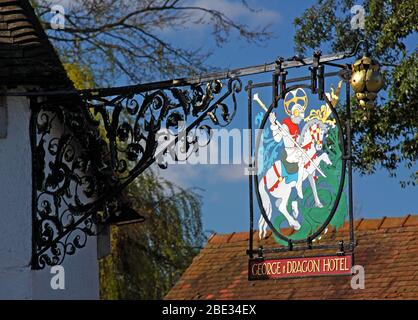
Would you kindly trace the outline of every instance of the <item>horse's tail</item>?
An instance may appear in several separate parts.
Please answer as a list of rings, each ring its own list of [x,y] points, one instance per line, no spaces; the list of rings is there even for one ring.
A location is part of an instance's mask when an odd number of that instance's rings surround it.
[[[272,207],[271,203],[270,198],[266,190],[265,179],[261,179],[258,187],[264,210],[268,218],[271,219],[272,211]],[[259,221],[259,235],[260,239],[265,237],[267,232],[267,223],[264,218],[261,214]]]

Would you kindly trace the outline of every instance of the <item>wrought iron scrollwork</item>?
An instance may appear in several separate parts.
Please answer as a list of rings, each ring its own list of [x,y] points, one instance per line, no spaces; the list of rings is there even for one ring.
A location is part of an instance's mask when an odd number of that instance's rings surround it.
[[[205,84],[193,85],[188,89],[176,88],[161,89],[143,94],[129,93],[110,98],[101,96],[82,101],[77,97],[61,101],[55,99],[44,101],[33,100],[31,126],[33,166],[33,268],[41,269],[48,265],[61,264],[67,255],[72,255],[79,249],[85,247],[88,237],[97,234],[98,223],[105,223],[108,219],[121,205],[119,197],[122,190],[146,169],[156,161],[161,168],[167,168],[166,157],[178,158],[173,148],[182,140],[184,152],[189,155],[198,150],[199,144],[195,130],[204,130],[209,133],[211,126],[226,126],[232,121],[237,108],[235,94],[241,91],[242,85],[238,78],[230,78],[227,83],[225,91],[223,84],[217,80]],[[225,101],[231,94],[233,99],[233,108],[229,108]],[[161,141],[167,141],[161,148]]]
[[[109,142],[109,155],[112,169],[120,180],[128,179],[138,171],[143,172],[155,159],[161,168],[167,167],[162,159],[167,155],[176,157],[175,152],[170,152],[175,144],[179,142],[177,135],[182,132],[187,136],[184,140],[185,153],[198,149],[197,135],[193,134],[193,130],[200,129],[209,132],[211,126],[225,126],[231,122],[236,112],[236,103],[235,94],[241,91],[242,85],[239,79],[233,78],[228,81],[226,92],[216,100],[216,96],[222,93],[223,85],[219,80],[211,81],[204,85],[194,85],[188,90],[176,88],[155,91],[141,95],[130,94],[118,96],[112,99],[91,101],[89,106],[93,109],[94,115],[101,120],[106,132],[106,137]],[[169,139],[169,136],[174,137],[172,143],[158,151],[159,142]],[[232,112],[224,102],[229,95],[233,95],[233,107]]]
[[[93,123],[87,114],[78,109],[71,108],[71,104],[47,101],[32,104],[33,111],[31,120],[33,171],[33,242],[34,252],[32,264],[36,268],[42,268],[46,265],[53,265],[60,264],[66,256],[74,254],[76,250],[85,246],[88,236],[95,234],[96,230],[96,216],[81,209],[86,203],[90,203],[107,189],[111,182],[109,176],[101,170],[102,166],[101,160],[98,156],[104,147],[103,141],[94,129]]]

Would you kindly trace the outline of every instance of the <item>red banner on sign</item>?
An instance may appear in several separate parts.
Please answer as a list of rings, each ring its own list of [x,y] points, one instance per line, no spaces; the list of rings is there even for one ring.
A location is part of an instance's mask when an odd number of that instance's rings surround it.
[[[351,255],[343,256],[339,255],[333,256],[305,257],[296,258],[274,259],[266,259],[262,260],[258,259],[251,260],[249,264],[249,280],[256,280],[275,279],[297,277],[315,276],[334,275],[351,275],[352,259]]]

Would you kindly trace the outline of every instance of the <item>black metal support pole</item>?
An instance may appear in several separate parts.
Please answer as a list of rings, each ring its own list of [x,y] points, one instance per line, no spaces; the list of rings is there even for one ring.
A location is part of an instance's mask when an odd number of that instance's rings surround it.
[[[344,253],[346,249],[343,241],[337,241],[339,242],[334,244],[320,245],[315,245],[307,246],[309,245],[299,246],[295,246],[291,241],[287,247],[265,248],[262,246],[252,252],[254,256],[254,254],[264,257],[264,255],[269,254],[279,253],[293,251],[300,251],[323,250],[336,250],[341,253]],[[321,256],[316,254],[315,256]]]
[[[32,197],[31,201],[32,207],[32,252],[31,265],[32,269],[37,269],[38,263],[36,254],[37,250],[37,245],[36,236],[37,230],[35,224],[37,212],[37,206],[36,191],[38,181],[36,176],[36,172],[40,169],[35,166],[35,162],[33,161],[34,155],[36,148],[36,124],[38,112],[37,98],[33,96],[30,100],[30,113],[31,111],[29,127],[30,139],[31,150],[32,164]]]
[[[272,96],[274,103],[275,103],[274,108],[277,108],[278,104],[278,103],[277,99],[275,99],[279,93],[279,74],[281,71],[281,69],[280,68],[276,68],[272,75]]]
[[[135,94],[143,93],[149,91],[166,89],[199,84],[212,81],[252,75],[274,71],[277,67],[277,61],[263,64],[253,66],[235,69],[204,74],[187,78],[181,78],[127,86],[107,88],[99,88],[83,90],[78,91],[74,89],[51,91],[17,92],[12,92],[0,91],[0,96],[58,96],[79,94],[85,99],[93,99],[98,97],[122,95]],[[322,55],[319,60],[319,63],[326,63],[354,56],[357,52],[358,46],[352,51],[343,52],[327,55]],[[293,59],[283,60],[281,64],[281,69],[287,69],[305,66],[313,64],[313,58],[306,58],[304,59]]]
[[[254,228],[253,195],[253,180],[252,176],[253,174],[253,170],[257,170],[253,166],[253,159],[252,154],[253,150],[252,129],[252,86],[253,82],[250,80],[247,85],[248,103],[248,141],[249,145],[248,154],[248,166],[249,188],[249,205],[250,217],[249,244],[249,248],[248,253],[251,260],[253,257],[253,242]]]
[[[280,95],[283,99],[283,96],[286,91],[286,87],[287,79],[286,81],[288,71],[281,71],[280,74]]]
[[[346,133],[347,144],[346,148],[347,150],[348,172],[348,187],[349,199],[348,206],[349,212],[350,234],[350,249],[354,251],[354,222],[353,203],[353,199],[352,176],[352,148],[351,125],[351,121],[350,88],[350,82],[346,80],[346,110],[347,116],[346,125],[346,129],[347,135]]]
[[[323,65],[319,65],[318,68],[318,89],[317,87],[318,96],[319,100],[324,100],[325,88],[324,68],[324,66]]]
[[[311,72],[311,92],[314,94],[318,93],[317,92],[317,85],[318,87],[317,81],[318,81],[317,77],[317,73],[319,65],[320,55],[321,57],[321,53],[322,52],[318,51],[314,53],[313,58],[313,63],[311,67],[309,67],[309,69]]]

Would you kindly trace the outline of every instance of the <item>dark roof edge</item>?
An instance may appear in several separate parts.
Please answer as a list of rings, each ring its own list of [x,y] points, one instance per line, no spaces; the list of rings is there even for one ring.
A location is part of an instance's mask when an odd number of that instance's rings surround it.
[[[34,9],[28,0],[19,0],[20,3],[22,3],[22,7],[29,15],[34,28],[37,33],[39,33],[41,39],[45,41],[45,44],[50,52],[54,60],[55,60],[56,66],[62,74],[66,81],[67,82],[63,84],[66,89],[74,89],[74,84],[69,78],[60,58],[55,48],[50,41],[47,34],[42,26],[40,21],[36,14]]]
[[[24,81],[24,79],[12,81],[13,77],[1,85],[5,85],[8,86],[9,82],[11,87],[22,85],[36,85],[53,89],[74,89],[74,83],[69,79],[64,67],[56,50],[50,41],[39,19],[36,14],[34,9],[28,0],[13,0],[10,4],[6,1],[1,4],[10,5],[14,5],[20,7],[27,19],[27,23],[31,25],[39,42],[38,46],[44,49],[46,55],[46,59],[52,67],[53,72],[55,75],[52,80],[50,76],[41,76],[35,77],[33,83]],[[23,65],[26,58],[20,57],[22,58],[14,58],[14,62],[21,60]],[[25,63],[32,64],[36,64],[36,61],[29,60]],[[21,50],[29,50],[30,46],[29,47],[21,48]],[[43,63],[42,59],[39,61],[39,65]],[[6,16],[7,16],[7,13],[1,13]],[[12,46],[12,50],[15,50]]]

